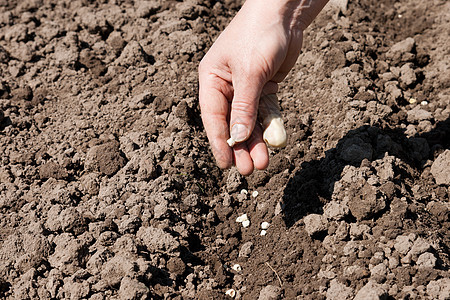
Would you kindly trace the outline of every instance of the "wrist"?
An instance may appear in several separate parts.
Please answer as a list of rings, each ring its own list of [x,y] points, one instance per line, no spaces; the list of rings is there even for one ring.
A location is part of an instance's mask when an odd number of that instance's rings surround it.
[[[283,21],[290,29],[297,30],[305,30],[312,22],[326,4],[327,4],[328,0],[247,0],[245,3],[251,6],[255,5],[262,6],[281,17]]]

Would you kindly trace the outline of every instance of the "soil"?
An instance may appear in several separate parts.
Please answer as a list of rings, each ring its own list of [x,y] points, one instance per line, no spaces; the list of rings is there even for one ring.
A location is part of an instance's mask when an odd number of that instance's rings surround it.
[[[306,32],[303,53],[280,89],[279,97],[289,136],[288,147],[271,152],[270,168],[242,178],[235,169],[221,170],[215,166],[199,116],[197,66],[204,54],[240,7],[242,1],[23,0],[13,1],[1,0],[0,5],[0,261],[0,297],[7,299],[227,299],[344,299],[450,299],[449,256],[450,137],[450,75],[449,46],[450,2],[443,0],[337,1],[322,12]],[[251,225],[237,221],[245,213]],[[270,223],[262,233],[261,222]]]

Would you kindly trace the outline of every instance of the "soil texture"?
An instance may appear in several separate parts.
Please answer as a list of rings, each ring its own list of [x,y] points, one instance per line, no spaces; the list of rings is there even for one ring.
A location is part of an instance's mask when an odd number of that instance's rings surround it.
[[[0,0],[0,297],[7,299],[428,299],[450,299],[449,255],[450,139],[450,1],[388,0],[332,1],[306,31],[302,54],[278,93],[289,140],[287,148],[270,152],[269,168],[243,178],[235,169],[221,170],[216,167],[199,117],[197,68],[200,60],[240,7],[243,1],[81,0]]]

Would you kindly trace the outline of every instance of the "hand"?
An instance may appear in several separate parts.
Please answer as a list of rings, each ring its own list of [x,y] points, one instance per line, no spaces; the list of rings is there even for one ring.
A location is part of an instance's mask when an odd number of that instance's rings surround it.
[[[202,60],[199,67],[199,79],[200,85],[199,96],[203,123],[218,165],[222,168],[228,168],[235,164],[241,174],[248,175],[255,169],[266,169],[269,161],[267,147],[262,138],[262,127],[256,122],[260,93],[277,93],[279,83],[284,79],[297,60],[302,45],[303,31],[326,3],[326,0],[295,1],[247,0],[241,9],[229,25],[222,33]],[[239,143],[232,148],[225,142],[231,135]]]

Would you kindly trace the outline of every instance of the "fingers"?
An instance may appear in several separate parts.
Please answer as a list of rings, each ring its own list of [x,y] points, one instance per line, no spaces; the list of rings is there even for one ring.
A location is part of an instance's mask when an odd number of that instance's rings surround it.
[[[260,124],[256,124],[255,128],[250,138],[247,143],[250,155],[252,159],[255,169],[262,170],[267,168],[269,163],[269,158],[267,146],[263,140],[263,136],[262,129]]]
[[[267,147],[263,140],[262,135],[262,131],[261,126],[257,124],[251,136],[245,143],[237,144],[233,149],[235,164],[239,172],[244,176],[249,175],[253,172],[254,168],[262,170],[268,167],[269,159]]]
[[[199,99],[202,119],[211,147],[214,156],[220,168],[228,168],[232,166],[233,162],[232,150],[226,142],[229,136],[229,127],[227,118],[229,111],[229,104],[225,94],[227,88],[223,81],[212,75],[200,71],[199,76],[200,85],[199,94]]]
[[[257,113],[260,95],[263,87],[263,83],[258,76],[252,76],[249,74],[233,77],[234,96],[231,104],[230,127],[230,135],[232,140],[238,143],[245,141],[248,139],[253,131],[257,117]]]

